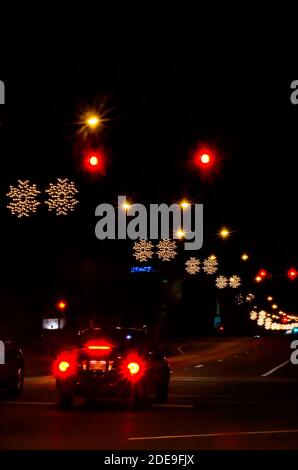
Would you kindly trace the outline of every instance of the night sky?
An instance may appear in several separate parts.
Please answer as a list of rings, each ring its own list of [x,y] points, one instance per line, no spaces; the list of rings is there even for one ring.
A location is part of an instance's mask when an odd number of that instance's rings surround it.
[[[225,266],[241,270],[239,258],[244,251],[250,254],[248,279],[263,267],[273,274],[272,285],[268,284],[264,290],[275,289],[286,308],[295,309],[295,286],[287,281],[285,273],[289,267],[298,266],[297,209],[297,179],[296,162],[298,149],[297,134],[298,108],[290,103],[290,83],[298,77],[274,52],[263,45],[247,46],[239,55],[239,49],[203,41],[201,35],[191,41],[191,47],[178,39],[170,41],[174,28],[157,45],[139,23],[136,34],[128,40],[125,24],[120,28],[109,19],[103,24],[89,10],[72,7],[72,11],[53,6],[48,13],[47,24],[37,20],[32,38],[26,35],[15,44],[2,43],[1,79],[6,83],[6,104],[0,108],[1,121],[0,134],[1,167],[0,202],[2,253],[2,282],[1,293],[5,307],[11,302],[26,311],[42,309],[54,299],[74,291],[74,272],[87,274],[85,289],[98,290],[97,283],[116,282],[131,264],[131,242],[100,242],[94,237],[95,207],[102,202],[115,202],[118,195],[126,194],[132,201],[147,204],[161,202],[172,203],[187,197],[193,202],[204,203],[204,238],[203,255],[215,252],[224,260]],[[43,189],[58,177],[67,177],[75,181],[80,191],[80,205],[73,215],[61,219],[50,214],[45,207],[28,220],[16,220],[6,208],[6,193],[10,185],[26,177]],[[105,150],[107,164],[106,176],[92,178],[83,171],[82,153],[89,142],[82,142],[77,123],[81,110],[96,103],[102,105],[109,119],[97,139],[97,144]],[[218,156],[218,170],[213,178],[203,178],[199,170],[190,163],[195,148],[202,143],[208,144]],[[222,225],[227,225],[233,232],[229,240],[222,241],[216,235]]]

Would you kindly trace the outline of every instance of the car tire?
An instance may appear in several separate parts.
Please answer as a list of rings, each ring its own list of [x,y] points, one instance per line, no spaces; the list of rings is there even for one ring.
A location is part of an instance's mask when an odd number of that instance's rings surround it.
[[[22,366],[18,366],[14,377],[10,383],[9,384],[7,390],[9,397],[15,398],[22,394],[22,390],[23,392],[24,378],[24,369]]]
[[[74,401],[74,396],[72,392],[60,392],[58,398],[59,407],[62,409],[70,409],[73,407]]]

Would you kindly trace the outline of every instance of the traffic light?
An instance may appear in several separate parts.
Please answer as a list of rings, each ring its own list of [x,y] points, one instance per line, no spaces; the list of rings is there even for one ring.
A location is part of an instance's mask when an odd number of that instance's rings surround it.
[[[66,309],[67,305],[66,301],[65,300],[61,300],[57,302],[57,306],[58,310],[63,311]]]
[[[83,164],[84,170],[90,174],[97,175],[104,175],[105,173],[106,163],[106,159],[103,149],[98,149],[100,150],[90,150],[86,151],[84,155]]]
[[[194,159],[194,164],[201,169],[205,171],[211,170],[211,169],[214,165],[215,161],[215,157],[213,152],[210,149],[206,148],[200,148],[195,152]]]
[[[291,280],[295,280],[297,278],[298,274],[297,270],[294,268],[290,268],[287,273],[289,279]]]

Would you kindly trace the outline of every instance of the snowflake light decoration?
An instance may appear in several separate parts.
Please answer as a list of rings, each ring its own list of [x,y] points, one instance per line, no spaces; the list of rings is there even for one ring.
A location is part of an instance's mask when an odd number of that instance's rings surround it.
[[[35,184],[30,184],[29,180],[21,181],[23,180],[18,180],[18,186],[10,186],[10,191],[6,194],[12,201],[6,206],[11,212],[12,214],[17,216],[18,218],[27,217],[36,212],[37,208],[41,203],[37,200],[37,197],[40,192]]]
[[[206,274],[214,274],[217,272],[218,268],[218,262],[215,256],[211,256],[209,257],[203,261],[203,269]]]
[[[186,266],[185,269],[189,275],[190,274],[193,275],[199,272],[200,270],[200,260],[194,257],[191,257],[186,261],[185,266]]]
[[[57,215],[68,215],[68,213],[74,211],[75,208],[79,201],[75,197],[78,192],[76,188],[75,183],[68,180],[67,178],[65,179],[58,178],[56,183],[50,183],[49,188],[44,192],[48,193],[49,197],[45,204],[47,204],[50,211],[55,211]]]
[[[177,246],[175,241],[167,239],[164,239],[159,242],[157,246],[158,250],[157,253],[159,258],[163,261],[169,261],[175,257],[177,253],[176,250]]]
[[[258,316],[258,312],[254,311],[251,311],[250,315],[250,319],[253,320],[257,320]]]
[[[251,302],[255,299],[255,295],[251,293],[248,293],[246,297],[246,302],[250,303]]]
[[[242,305],[244,302],[244,298],[243,294],[239,294],[235,296],[235,303],[238,305]]]
[[[143,262],[147,261],[148,259],[152,258],[153,254],[153,245],[150,241],[146,240],[140,240],[136,242],[135,242],[133,247],[134,253],[133,255],[138,261]]]
[[[238,288],[241,284],[241,279],[238,275],[234,275],[229,278],[229,286],[232,288]]]
[[[216,287],[220,289],[226,288],[228,285],[228,281],[227,277],[226,277],[222,275],[221,275],[216,278]]]

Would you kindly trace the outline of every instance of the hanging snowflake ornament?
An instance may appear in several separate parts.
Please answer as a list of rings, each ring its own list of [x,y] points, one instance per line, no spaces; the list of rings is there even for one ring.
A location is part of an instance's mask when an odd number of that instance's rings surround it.
[[[157,253],[159,258],[163,261],[169,261],[175,257],[177,253],[176,250],[177,246],[175,241],[167,239],[163,239],[158,243],[157,248],[158,248]]]
[[[186,262],[185,265],[185,269],[189,275],[190,274],[193,275],[199,272],[200,270],[200,260],[194,257],[190,257]]]
[[[255,298],[255,295],[251,293],[248,293],[246,297],[246,301],[247,303],[251,303]]]
[[[235,296],[235,303],[238,305],[242,305],[244,302],[244,298],[243,294],[239,294]]]
[[[250,314],[250,319],[253,320],[257,320],[258,316],[258,312],[254,311],[251,311]]]
[[[229,286],[232,288],[238,288],[241,284],[241,279],[238,275],[234,275],[229,278]]]
[[[23,180],[18,180],[17,186],[10,186],[10,190],[7,196],[12,200],[7,206],[11,213],[19,218],[28,217],[37,211],[37,209],[40,203],[37,199],[37,197],[40,192],[35,184],[30,184],[29,180],[21,181]]]
[[[218,262],[215,256],[211,256],[209,257],[203,261],[203,269],[206,274],[214,274],[217,272],[218,268]]]
[[[75,197],[78,192],[74,182],[69,181],[67,178],[65,179],[58,178],[56,183],[50,183],[50,187],[44,191],[49,195],[48,200],[44,203],[48,205],[49,211],[54,211],[58,215],[68,215],[68,213],[74,211],[75,208],[79,201]]]
[[[228,285],[228,281],[227,277],[226,277],[222,275],[221,275],[216,278],[216,287],[220,289],[226,288]]]
[[[150,241],[146,240],[140,240],[136,242],[135,242],[133,247],[134,253],[133,255],[138,261],[143,262],[147,261],[148,259],[152,258],[153,254],[153,245]]]

